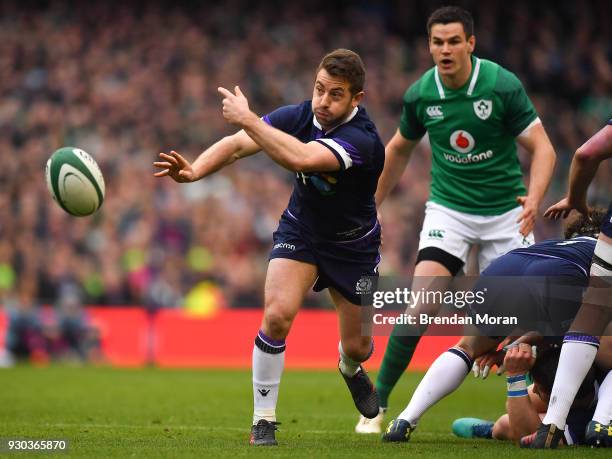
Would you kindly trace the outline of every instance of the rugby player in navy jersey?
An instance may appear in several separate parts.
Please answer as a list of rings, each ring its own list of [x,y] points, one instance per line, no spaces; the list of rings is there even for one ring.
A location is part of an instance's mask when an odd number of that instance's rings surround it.
[[[599,346],[599,338],[610,321],[612,314],[612,201],[606,214],[590,268],[591,276],[591,284],[585,295],[582,306],[564,339],[561,354],[551,395],[551,402],[534,441],[528,446],[539,449],[556,448],[562,438],[562,434],[570,408],[580,385],[593,362]],[[612,157],[612,118],[607,124],[576,151],[570,167],[569,191],[567,196],[545,212],[545,216],[555,219],[560,217],[565,218],[573,208],[587,214],[587,190],[601,162]],[[586,436],[594,446],[612,444],[612,431],[611,412],[604,417],[594,418],[589,427],[592,431]],[[609,388],[607,392],[609,406],[612,406],[612,377],[609,373],[605,382]]]
[[[582,215],[566,229],[565,240],[548,240],[523,248],[513,250],[495,260],[482,273],[473,290],[486,292],[484,302],[474,302],[470,305],[468,314],[474,324],[466,328],[464,337],[453,347],[438,357],[432,364],[414,392],[408,405],[388,426],[382,439],[389,442],[407,442],[422,416],[431,406],[458,388],[472,368],[474,359],[495,350],[505,336],[535,331],[541,336],[562,336],[571,323],[581,305],[582,293],[589,283],[589,269],[597,241],[596,236],[604,216],[603,211],[593,211],[590,218]],[[483,323],[479,325],[476,316],[485,316],[502,318],[517,317],[517,325],[504,326],[499,324]],[[524,396],[528,393],[522,391],[512,396]],[[460,358],[448,361],[449,354]],[[508,381],[515,383],[515,378]]]
[[[362,307],[371,308],[365,299],[374,287],[379,260],[380,228],[377,218],[374,195],[384,164],[384,148],[374,124],[360,104],[364,94],[365,69],[359,55],[349,50],[339,48],[323,58],[316,72],[312,100],[280,108],[260,118],[251,111],[246,98],[237,85],[233,92],[223,88],[218,88],[223,97],[223,116],[228,122],[242,129],[235,134],[224,138],[206,149],[192,164],[177,152],[160,153],[160,161],[153,163],[162,171],[155,173],[157,177],[169,176],[178,182],[191,182],[207,176],[239,159],[262,150],[279,165],[295,173],[295,187],[275,234],[265,283],[264,316],[253,349],[254,416],[250,442],[254,445],[276,445],[276,404],[285,355],[285,340],[306,293],[312,287],[317,291],[328,288],[337,310],[340,330],[339,369],[349,388],[356,406],[362,415],[372,418],[378,414],[378,396],[361,364],[372,355],[373,343],[370,335],[362,332]]]

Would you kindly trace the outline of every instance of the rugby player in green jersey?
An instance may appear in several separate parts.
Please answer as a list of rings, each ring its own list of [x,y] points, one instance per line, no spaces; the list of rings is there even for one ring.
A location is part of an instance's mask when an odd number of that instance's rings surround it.
[[[474,245],[479,246],[478,262],[481,272],[493,260],[510,250],[532,244],[535,218],[550,181],[555,162],[555,153],[537,114],[521,83],[515,75],[497,64],[473,55],[476,42],[471,13],[454,6],[437,9],[428,20],[429,47],[435,66],[426,72],[405,92],[399,128],[386,147],[386,160],[376,193],[376,201],[379,206],[398,182],[406,167],[412,152],[423,136],[428,134],[432,158],[431,187],[422,228],[412,290],[432,289],[433,278],[437,290],[446,288],[453,277],[463,270],[470,248]],[[376,384],[381,405],[379,416],[371,420],[362,417],[356,427],[358,433],[380,433],[383,414],[387,407],[389,394],[408,365],[423,329],[397,324],[390,338]],[[528,191],[524,185],[517,152],[517,142],[531,155],[531,167]],[[449,352],[445,371],[469,372],[468,365],[457,354]],[[419,303],[412,313],[437,313],[435,305]],[[429,400],[415,400],[419,406],[428,406]],[[435,392],[445,391],[439,378]]]

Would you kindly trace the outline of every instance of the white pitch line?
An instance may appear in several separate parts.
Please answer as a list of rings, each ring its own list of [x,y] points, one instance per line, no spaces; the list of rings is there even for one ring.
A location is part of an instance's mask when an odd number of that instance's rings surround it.
[[[81,424],[73,423],[46,423],[45,426],[50,427],[63,427],[94,428],[107,429],[114,428],[137,429],[160,429],[193,430],[208,431],[212,430],[221,431],[232,431],[248,433],[249,429],[242,427],[226,427],[206,426],[184,425],[164,425],[160,424],[144,425],[122,424],[95,424],[85,423]],[[320,435],[327,434],[342,435],[353,434],[352,430],[299,430],[300,433]],[[439,433],[427,432],[419,432],[417,436],[439,436]],[[38,425],[40,424],[28,423],[28,425]]]

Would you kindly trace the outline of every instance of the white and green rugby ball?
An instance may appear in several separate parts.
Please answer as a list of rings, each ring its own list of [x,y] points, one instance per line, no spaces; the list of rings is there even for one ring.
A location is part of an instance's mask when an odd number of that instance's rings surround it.
[[[45,173],[47,186],[53,198],[65,211],[74,216],[87,216],[92,214],[101,207],[105,194],[105,185],[103,176],[97,163],[88,153],[81,149],[70,147],[64,147],[55,151],[47,162]]]

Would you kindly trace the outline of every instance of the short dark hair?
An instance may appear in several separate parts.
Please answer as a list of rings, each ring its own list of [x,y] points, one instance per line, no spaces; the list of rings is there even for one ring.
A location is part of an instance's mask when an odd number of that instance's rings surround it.
[[[438,24],[446,24],[458,22],[462,24],[466,37],[466,39],[471,37],[474,33],[474,21],[470,12],[458,6],[444,6],[434,11],[430,16],[427,22],[427,26],[428,36],[431,36],[431,30],[433,25]]]
[[[568,239],[579,236],[589,236],[594,237],[599,233],[607,212],[604,208],[590,208],[588,217],[580,213],[569,219],[564,229],[564,238]]]
[[[556,346],[545,348],[542,352],[538,347],[538,355],[530,372],[534,381],[544,392],[550,396],[555,378],[556,373],[561,351],[561,347]],[[592,394],[594,390],[595,374],[594,368],[591,366],[575,397],[577,400]]]
[[[341,48],[333,51],[324,56],[319,65],[317,73],[324,68],[330,76],[343,78],[349,83],[351,94],[355,95],[363,90],[365,82],[365,67],[362,60],[358,54],[350,50]]]

